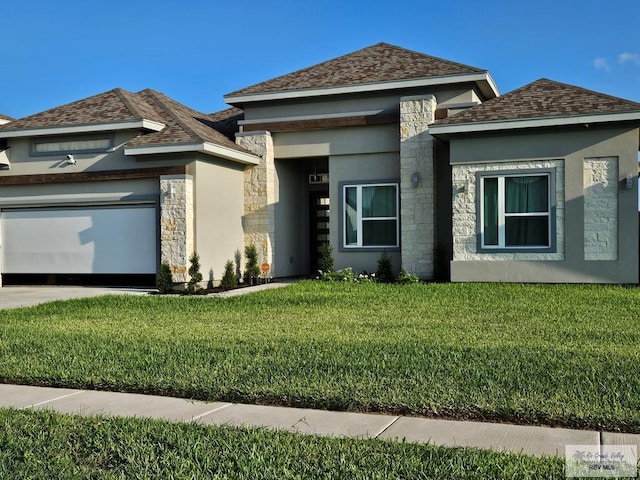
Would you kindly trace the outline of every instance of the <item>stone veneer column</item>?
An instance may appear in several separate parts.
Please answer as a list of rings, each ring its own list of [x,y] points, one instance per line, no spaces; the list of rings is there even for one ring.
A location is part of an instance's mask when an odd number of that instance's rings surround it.
[[[609,157],[607,158],[588,158],[584,160],[584,260],[591,261],[618,260],[618,157]]]
[[[400,99],[400,176],[402,268],[425,278],[432,278],[434,271],[435,221],[434,139],[428,132],[428,125],[435,120],[436,100],[433,95],[405,97]],[[415,186],[412,179],[417,172],[419,185]]]
[[[266,131],[258,132],[241,132],[236,134],[236,143],[261,157],[260,163],[245,170],[244,183],[244,238],[245,246],[252,244],[256,246],[259,256],[259,261],[269,263],[272,267],[269,275],[274,275],[273,264],[273,254],[275,234],[275,203],[276,199],[275,184],[275,169],[273,143],[270,132]]]
[[[160,221],[161,261],[169,263],[175,282],[188,282],[188,276],[189,258],[194,250],[194,221],[193,198],[193,179],[191,175],[160,176]]]

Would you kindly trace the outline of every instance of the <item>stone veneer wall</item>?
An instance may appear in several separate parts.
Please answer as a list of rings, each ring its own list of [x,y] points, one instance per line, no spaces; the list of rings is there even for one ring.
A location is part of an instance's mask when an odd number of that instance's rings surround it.
[[[244,238],[245,246],[252,244],[256,246],[259,256],[259,263],[266,262],[273,266],[270,275],[274,276],[273,265],[273,253],[275,234],[275,210],[276,196],[275,183],[276,177],[274,157],[273,141],[270,133],[266,131],[260,132],[242,132],[236,134],[236,143],[261,157],[260,163],[245,170],[244,185]]]
[[[606,158],[588,158],[584,160],[583,169],[584,177],[584,259],[589,261],[618,260],[618,157],[608,157]]]
[[[452,228],[453,238],[453,261],[486,260],[486,261],[533,260],[559,261],[564,259],[564,163],[561,159],[553,161],[516,162],[504,163],[453,165],[452,170],[453,185],[468,185],[467,191],[455,191],[453,199],[453,224]],[[481,171],[525,170],[530,169],[548,169],[555,168],[556,202],[556,244],[557,248],[555,253],[477,253],[477,197],[476,172]]]
[[[194,250],[194,220],[193,197],[193,178],[189,175],[177,175],[173,176],[160,176],[160,225],[161,261],[169,263],[175,282],[187,282],[189,259]]]
[[[434,271],[435,217],[434,139],[428,132],[428,125],[435,120],[436,98],[432,95],[403,97],[400,102],[400,156],[401,246],[402,268],[425,278],[432,278]],[[419,174],[419,184],[416,188],[412,182],[413,173]]]

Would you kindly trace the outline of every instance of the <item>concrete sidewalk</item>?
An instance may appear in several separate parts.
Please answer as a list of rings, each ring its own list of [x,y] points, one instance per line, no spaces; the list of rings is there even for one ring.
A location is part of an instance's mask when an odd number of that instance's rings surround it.
[[[219,402],[205,402],[166,397],[108,392],[11,385],[0,384],[0,407],[47,409],[61,413],[85,415],[104,415],[153,418],[177,422],[193,422],[205,425],[255,426],[286,430],[302,434],[360,438],[405,439],[409,442],[426,443],[443,446],[473,447],[541,456],[564,456],[566,445],[637,445],[640,451],[640,435],[505,424],[443,420],[386,415],[238,404]]]

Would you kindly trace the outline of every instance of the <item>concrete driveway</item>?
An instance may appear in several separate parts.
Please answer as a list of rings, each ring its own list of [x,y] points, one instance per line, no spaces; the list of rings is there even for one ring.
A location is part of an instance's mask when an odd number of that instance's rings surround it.
[[[141,295],[149,293],[150,289],[121,288],[93,287],[40,286],[12,286],[0,288],[0,309],[4,309],[27,306],[31,306],[52,301],[79,298],[92,297],[109,294],[136,294]]]

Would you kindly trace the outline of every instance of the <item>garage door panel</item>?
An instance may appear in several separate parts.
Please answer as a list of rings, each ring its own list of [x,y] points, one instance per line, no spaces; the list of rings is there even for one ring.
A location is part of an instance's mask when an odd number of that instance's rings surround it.
[[[155,273],[157,260],[156,249],[156,210],[154,205],[139,205],[141,206],[34,209],[2,210],[2,243],[3,273],[61,273],[128,274]]]

